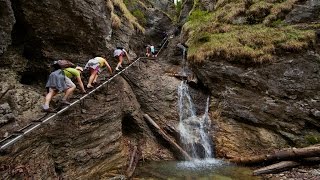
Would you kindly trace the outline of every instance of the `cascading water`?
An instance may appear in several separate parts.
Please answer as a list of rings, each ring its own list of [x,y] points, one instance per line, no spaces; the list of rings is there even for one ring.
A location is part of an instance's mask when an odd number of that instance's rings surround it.
[[[182,81],[178,88],[179,102],[178,100],[179,110],[179,114],[180,120],[178,129],[180,133],[180,138],[185,150],[195,159],[208,158],[213,158],[212,147],[210,141],[209,133],[211,124],[210,119],[208,114],[209,98],[207,98],[207,103],[205,113],[201,117],[197,117],[195,107],[189,92],[188,86],[186,81]],[[184,75],[186,75],[186,71],[185,54],[186,49],[182,44],[177,45],[183,50],[183,59],[182,66],[183,64],[182,73]]]
[[[189,152],[192,157],[197,159],[204,158],[211,158],[213,157],[211,145],[210,140],[208,133],[210,129],[210,119],[208,115],[209,98],[207,99],[207,103],[206,112],[201,117],[197,117],[195,111],[194,105],[191,98],[189,93],[188,86],[185,81],[182,81],[178,89],[179,99],[179,112],[180,120],[178,129],[179,129],[181,140],[181,142],[186,150]]]

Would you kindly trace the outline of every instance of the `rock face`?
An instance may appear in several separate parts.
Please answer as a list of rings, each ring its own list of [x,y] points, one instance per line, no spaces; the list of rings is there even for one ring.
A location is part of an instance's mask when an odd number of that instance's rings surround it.
[[[141,117],[139,117],[140,108],[130,87],[122,78],[117,78],[116,83],[111,83],[109,89],[103,88],[91,98],[86,100],[82,106],[73,108],[61,116],[55,121],[32,134],[30,138],[26,138],[20,141],[18,146],[13,146],[11,154],[15,156],[14,154],[29,154],[24,156],[18,156],[12,159],[8,157],[2,157],[1,162],[11,162],[12,167],[16,167],[20,164],[27,168],[28,172],[34,172],[32,177],[37,179],[41,177],[62,178],[72,179],[79,178],[83,179],[104,178],[110,169],[116,169],[126,164],[128,151],[127,143],[124,133],[128,133],[123,128],[124,124],[141,125]],[[139,131],[133,132],[135,136],[139,136]],[[7,174],[2,174],[3,177],[11,177]],[[26,177],[18,173],[17,177]],[[104,95],[110,92],[109,96]],[[2,158],[9,158],[5,160]]]
[[[11,31],[12,31],[15,20],[12,8],[11,7],[11,2],[8,0],[1,0],[0,3],[0,12],[1,10],[0,19],[0,56],[5,52],[9,44],[10,45],[11,43]]]
[[[250,152],[249,148],[254,151],[258,151],[262,148],[280,148],[287,145],[300,146],[306,145],[306,137],[319,134],[317,130],[320,126],[319,119],[315,114],[319,111],[320,105],[320,93],[316,90],[320,88],[319,79],[319,72],[320,68],[319,61],[319,55],[311,53],[301,56],[295,56],[283,58],[279,62],[251,68],[243,68],[243,67],[217,60],[206,63],[202,67],[198,69],[198,77],[208,86],[214,98],[212,102],[213,110],[221,111],[221,118],[217,118],[218,131],[217,134],[217,147],[219,155],[235,156],[239,153]]]
[[[203,5],[205,10],[210,11],[212,11],[214,8],[215,3],[216,5],[216,0],[202,0],[200,1],[202,5]]]
[[[244,66],[240,64],[231,63],[220,59],[210,59],[200,66],[194,68],[198,77],[211,91],[213,98],[211,104],[212,116],[217,127],[215,132],[217,155],[223,157],[232,157],[251,154],[260,154],[269,150],[291,146],[297,147],[302,146],[306,146],[315,143],[319,143],[318,138],[320,134],[319,130],[320,124],[319,120],[320,96],[318,89],[320,89],[319,78],[320,63],[319,46],[319,38],[313,51],[307,51],[298,55],[287,54],[283,54],[276,62],[253,66]],[[298,23],[304,23],[298,25],[303,28],[303,24],[313,24],[319,22],[319,3],[315,1],[306,1],[305,3],[296,7],[286,18],[286,22],[293,24]],[[316,25],[315,32],[319,31]]]
[[[287,15],[285,22],[292,23],[306,22],[310,22],[319,23],[320,9],[320,2],[315,0],[308,0],[304,5],[296,7],[292,12]]]
[[[44,58],[54,59],[61,58],[74,59],[78,57],[80,53],[90,54],[101,53],[103,52],[107,42],[106,40],[110,30],[110,16],[106,8],[105,1],[100,0],[96,1],[73,1],[65,0],[53,1],[49,0],[43,1],[32,1],[21,0],[13,2],[13,8],[16,14],[17,22],[15,30],[16,36],[23,36],[23,42],[25,46],[24,53],[31,58]]]

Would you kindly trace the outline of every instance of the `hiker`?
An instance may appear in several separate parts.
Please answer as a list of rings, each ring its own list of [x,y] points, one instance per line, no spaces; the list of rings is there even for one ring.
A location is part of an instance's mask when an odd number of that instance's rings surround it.
[[[46,84],[46,87],[48,92],[45,98],[45,102],[43,106],[43,111],[48,112],[54,112],[56,111],[49,107],[50,102],[54,96],[60,92],[64,91],[65,93],[64,97],[62,99],[61,103],[65,105],[69,105],[71,104],[68,100],[69,96],[71,96],[76,87],[76,85],[72,82],[73,81],[69,78],[76,77],[79,85],[82,90],[83,93],[87,93],[86,92],[83,85],[80,74],[82,69],[81,67],[77,67],[73,68],[71,67],[63,69],[56,64],[53,65],[55,71],[51,73],[48,80]]]
[[[151,46],[148,44],[146,47],[146,57],[150,57],[151,54],[150,49]]]
[[[119,61],[116,67],[116,71],[119,71],[119,68],[122,68],[123,57],[126,57],[129,63],[131,62],[131,61],[126,50],[121,47],[117,47],[114,52],[114,57],[118,58]]]
[[[105,59],[101,57],[96,57],[94,58],[89,60],[85,66],[85,69],[89,69],[90,71],[90,75],[89,80],[87,86],[87,88],[93,88],[93,85],[91,84],[95,84],[97,81],[98,75],[101,71],[101,68],[105,66],[108,68],[110,75],[112,74],[112,70],[106,59]]]
[[[155,47],[152,45],[151,44],[150,49],[152,57],[156,57]]]

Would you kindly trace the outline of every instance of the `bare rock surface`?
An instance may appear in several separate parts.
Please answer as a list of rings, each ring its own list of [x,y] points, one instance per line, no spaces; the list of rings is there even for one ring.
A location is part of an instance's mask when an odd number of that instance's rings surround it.
[[[9,44],[10,45],[11,43],[11,34],[13,27],[13,26],[15,23],[15,19],[13,11],[11,7],[11,3],[10,0],[1,0],[0,3],[0,12],[1,10],[0,17],[0,55],[2,55],[6,50]]]

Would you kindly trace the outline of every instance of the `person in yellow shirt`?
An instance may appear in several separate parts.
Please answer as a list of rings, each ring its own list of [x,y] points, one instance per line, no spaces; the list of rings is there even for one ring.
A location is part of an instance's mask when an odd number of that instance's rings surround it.
[[[78,66],[75,68],[67,68],[63,69],[63,71],[66,77],[67,77],[72,80],[75,79],[77,80],[78,84],[80,87],[83,93],[86,93],[86,91],[83,84],[81,77],[81,72],[83,72],[83,68]],[[74,84],[72,81],[71,82]]]
[[[45,98],[45,102],[43,106],[43,111],[48,112],[55,112],[55,110],[51,109],[49,106],[50,102],[54,96],[60,92],[65,92],[65,94],[63,98],[62,99],[62,104],[68,105],[72,104],[66,100],[72,95],[72,94],[76,87],[76,85],[72,82],[71,78],[76,78],[81,89],[83,93],[87,93],[86,92],[83,85],[80,74],[83,70],[80,66],[75,68],[67,68],[63,69],[55,68],[56,70],[50,74],[49,78],[46,84],[46,89],[47,87],[48,92]]]
[[[112,74],[112,70],[106,59],[101,57],[96,57],[94,58],[89,60],[85,66],[85,69],[89,69],[90,71],[90,76],[88,81],[87,88],[93,88],[93,87],[92,83],[96,83],[98,77],[98,73],[100,72],[102,67],[106,66],[108,68],[110,75]]]

